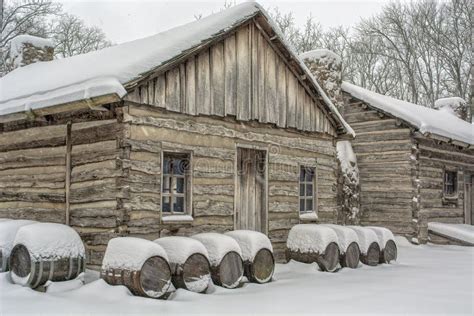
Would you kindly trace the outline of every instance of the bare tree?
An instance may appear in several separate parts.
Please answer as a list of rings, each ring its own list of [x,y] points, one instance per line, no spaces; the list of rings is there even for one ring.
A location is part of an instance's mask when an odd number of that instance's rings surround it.
[[[88,26],[79,18],[73,15],[67,14],[62,14],[58,20],[53,22],[52,33],[52,37],[56,43],[55,54],[60,57],[67,57],[92,51],[101,49],[110,46],[111,42],[107,40],[105,33],[100,28],[93,26]]]

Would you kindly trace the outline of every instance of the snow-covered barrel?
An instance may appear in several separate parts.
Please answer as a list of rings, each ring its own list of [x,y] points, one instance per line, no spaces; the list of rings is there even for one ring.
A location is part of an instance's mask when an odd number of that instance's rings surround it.
[[[191,238],[178,236],[160,238],[154,241],[155,242],[164,248],[167,254],[171,269],[173,285],[177,288],[183,288],[193,292],[204,293],[207,289],[211,281],[210,264],[207,250],[200,241]]]
[[[340,263],[342,267],[357,268],[360,258],[360,251],[358,243],[358,239],[357,235],[353,229],[343,226],[331,224],[324,224],[324,226],[331,228],[335,232],[337,236],[338,244],[340,252]]]
[[[305,263],[311,263],[316,262],[321,270],[331,272],[337,271],[340,253],[339,248],[337,244],[338,240],[336,233],[330,228],[322,225],[314,224],[300,224],[293,226],[289,233],[287,241],[287,248],[290,259]]]
[[[21,227],[17,232],[14,242],[14,246],[11,252],[9,261],[10,269],[10,276],[14,283],[35,288],[44,284],[48,281],[67,281],[75,278],[84,271],[85,249],[80,237],[75,230],[68,226],[60,224],[50,223],[37,223]]]
[[[242,252],[242,258],[244,262],[244,274],[250,282],[261,283],[259,284],[270,282],[273,276],[275,265],[275,260],[273,254],[273,249],[269,238],[264,234],[259,232],[247,230],[236,230],[225,233],[226,235],[232,237],[239,245]]]
[[[202,233],[191,237],[201,242],[206,248],[208,252],[211,269],[211,275],[213,282],[217,285],[227,288],[235,288],[239,285],[244,273],[243,263],[241,250],[239,244],[232,238],[223,234],[213,233]]]
[[[130,237],[118,237],[110,240],[107,247],[102,264],[101,278],[111,285],[124,285],[135,295],[152,298],[164,298],[171,284],[171,271],[165,250],[159,245],[151,241],[145,239]]]
[[[375,232],[378,238],[379,243],[381,250],[379,262],[382,263],[389,263],[397,259],[397,248],[393,234],[389,229],[382,227],[378,227],[370,226],[372,227],[367,227]]]
[[[32,224],[37,222],[28,220],[6,220],[4,221],[0,221],[0,272],[8,271],[9,267],[8,263],[10,254],[13,247],[14,240],[16,236],[18,230],[23,226]]]
[[[354,230],[358,236],[360,252],[360,259],[364,264],[372,266],[376,266],[379,262],[380,252],[380,247],[379,243],[378,238],[374,231],[366,227],[356,226],[347,226]]]

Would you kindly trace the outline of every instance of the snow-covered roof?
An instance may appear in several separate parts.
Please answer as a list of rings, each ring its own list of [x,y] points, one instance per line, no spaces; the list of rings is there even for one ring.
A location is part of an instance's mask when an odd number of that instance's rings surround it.
[[[236,6],[193,22],[170,29],[152,36],[113,46],[101,50],[62,59],[58,59],[48,62],[40,62],[16,69],[0,79],[0,116],[34,109],[39,107],[43,108],[86,99],[113,94],[123,97],[126,93],[124,86],[128,83],[137,81],[145,74],[162,66],[175,57],[186,52],[208,40],[233,28],[259,14],[263,15],[278,35],[280,41],[284,43],[293,59],[303,70],[310,81],[322,97],[330,111],[345,129],[349,133],[353,135],[353,131],[343,118],[316,81],[304,63],[294,52],[265,10],[256,2],[246,2]],[[97,88],[98,82],[102,88]]]
[[[377,109],[392,115],[416,127],[422,134],[427,135],[432,134],[471,145],[474,145],[474,126],[471,124],[445,112],[436,110],[380,94],[343,81],[342,90],[350,94],[354,97],[369,104],[371,106]]]

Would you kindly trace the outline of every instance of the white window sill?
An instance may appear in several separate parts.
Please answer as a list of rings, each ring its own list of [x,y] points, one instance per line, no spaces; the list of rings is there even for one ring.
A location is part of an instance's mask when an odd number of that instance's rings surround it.
[[[182,214],[184,215],[163,215],[162,220],[163,223],[189,223],[193,221],[194,220],[192,216]]]
[[[300,213],[299,217],[301,221],[314,221],[318,220],[318,214],[317,216],[316,212],[309,212],[307,213]]]

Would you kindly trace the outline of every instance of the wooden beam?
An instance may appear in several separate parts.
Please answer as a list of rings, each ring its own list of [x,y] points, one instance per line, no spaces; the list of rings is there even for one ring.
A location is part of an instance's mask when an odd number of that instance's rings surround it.
[[[72,139],[72,123],[70,120],[67,124],[66,135],[66,165],[65,188],[65,224],[69,226],[70,220],[70,197],[71,177],[71,173],[72,169],[71,164]]]

